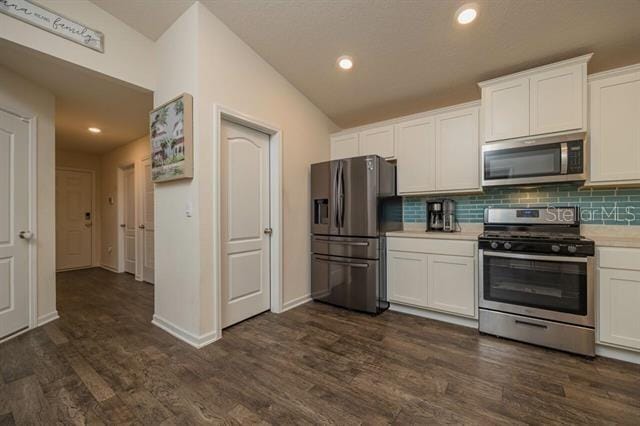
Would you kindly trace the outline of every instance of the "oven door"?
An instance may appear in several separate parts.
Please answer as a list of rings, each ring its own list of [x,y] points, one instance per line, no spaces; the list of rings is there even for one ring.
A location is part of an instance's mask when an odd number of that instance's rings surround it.
[[[594,310],[593,257],[571,257],[536,255],[521,253],[508,253],[480,250],[480,284],[479,307],[497,311],[518,314],[572,324],[594,327]]]

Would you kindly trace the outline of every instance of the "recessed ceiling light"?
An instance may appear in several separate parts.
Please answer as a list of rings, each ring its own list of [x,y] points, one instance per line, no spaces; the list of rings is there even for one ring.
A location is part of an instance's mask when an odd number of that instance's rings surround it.
[[[338,57],[337,63],[340,68],[344,70],[348,70],[352,69],[353,65],[353,59],[349,56],[345,56]]]
[[[465,25],[470,23],[474,21],[478,15],[477,8],[476,4],[470,3],[472,4],[466,4],[459,8],[456,13],[456,19],[460,24]]]
[[[99,128],[94,127],[90,127],[89,126],[88,131],[92,133],[97,134],[101,133],[101,129]]]

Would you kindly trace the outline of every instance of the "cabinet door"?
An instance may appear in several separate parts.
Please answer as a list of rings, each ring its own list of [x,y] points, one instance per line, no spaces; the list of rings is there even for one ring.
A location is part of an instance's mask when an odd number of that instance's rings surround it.
[[[395,157],[395,143],[394,126],[390,125],[360,132],[359,139],[359,147],[360,155],[378,155],[381,157],[389,159]]]
[[[531,99],[531,125],[530,134],[535,135],[583,128],[584,103],[583,97],[586,81],[586,65],[578,64],[533,75],[530,79]]]
[[[484,141],[491,141],[521,137],[529,135],[530,125],[529,78],[521,78],[489,86],[482,87],[482,109],[484,133]]]
[[[640,71],[626,75],[613,77],[594,81],[590,83],[590,120],[591,172],[590,181],[596,183],[640,180]]]
[[[357,133],[353,134],[339,136],[331,136],[331,160],[338,159],[347,158],[359,156],[359,135]]]
[[[436,187],[435,181],[436,171],[436,151],[434,119],[430,117],[406,122],[396,125],[397,171],[397,185],[399,194],[421,193],[435,191]]]
[[[436,156],[437,160],[436,171],[436,190],[441,191],[477,190],[480,188],[479,161],[478,108],[470,108],[442,115],[436,117]]]
[[[420,253],[413,253],[397,251],[388,251],[388,272],[388,298],[390,302],[394,302],[422,307],[427,307],[427,287],[428,255]]]
[[[428,306],[432,308],[451,313],[475,317],[475,258],[451,256],[430,255],[428,269]]]
[[[623,270],[607,269],[599,269],[599,313],[598,317],[599,333],[599,341],[640,350],[640,318],[639,314],[640,304],[640,272]]]

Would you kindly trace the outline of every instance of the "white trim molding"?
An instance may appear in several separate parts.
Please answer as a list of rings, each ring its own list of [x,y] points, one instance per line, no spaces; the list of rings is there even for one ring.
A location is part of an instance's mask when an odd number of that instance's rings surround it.
[[[59,319],[59,315],[57,311],[58,310],[42,315],[37,318],[37,326],[39,327],[55,320]]]
[[[589,75],[588,76],[588,82],[590,82],[598,80],[627,74],[636,72],[640,72],[640,62],[639,64],[635,64],[627,66],[612,69]]]
[[[640,364],[640,352],[628,350],[620,348],[608,346],[609,345],[596,344],[596,355],[604,357],[637,364]]]
[[[178,339],[183,341],[192,346],[199,349],[217,340],[221,337],[217,331],[214,331],[197,336],[161,317],[154,313],[152,321],[152,324],[160,328]]]
[[[391,311],[407,314],[448,323],[471,328],[478,329],[478,320],[471,318],[465,318],[457,316],[434,311],[398,304],[392,303],[389,309]]]
[[[310,295],[311,294],[307,294],[300,297],[296,298],[284,303],[282,306],[282,310],[279,312],[282,313],[292,309],[305,304],[313,300],[312,299]]]
[[[269,172],[270,184],[270,213],[272,233],[271,238],[270,288],[271,295],[270,308],[273,313],[283,313],[283,283],[282,279],[283,261],[283,229],[282,208],[283,202],[282,179],[283,152],[282,147],[282,132],[280,128],[219,104],[213,104],[213,132],[214,136],[213,157],[213,172],[211,177],[213,184],[212,205],[213,219],[213,268],[215,321],[218,336],[222,336],[221,269],[221,257],[222,253],[220,240],[221,220],[220,208],[221,198],[221,176],[215,172],[221,169],[220,147],[221,143],[221,123],[223,119],[263,132],[270,136],[269,144],[270,162]]]

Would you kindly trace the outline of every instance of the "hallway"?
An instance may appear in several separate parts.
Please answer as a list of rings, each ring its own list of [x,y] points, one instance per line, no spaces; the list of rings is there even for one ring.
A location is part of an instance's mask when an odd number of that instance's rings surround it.
[[[499,423],[504,424],[561,422],[595,424],[610,421],[632,425],[640,415],[640,366],[601,358],[594,361],[553,351],[479,335],[473,330],[392,312],[372,317],[312,302],[280,315],[264,314],[227,329],[222,340],[197,351],[151,324],[154,287],[135,281],[129,274],[116,274],[100,269],[58,273],[58,303],[61,319],[0,345],[0,424],[32,424],[135,423],[139,424],[252,423],[398,423]]]

